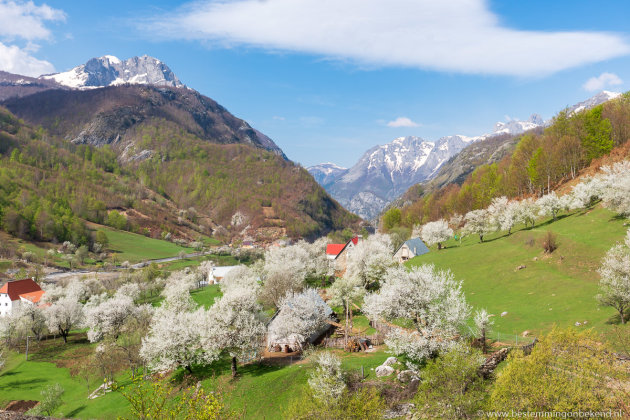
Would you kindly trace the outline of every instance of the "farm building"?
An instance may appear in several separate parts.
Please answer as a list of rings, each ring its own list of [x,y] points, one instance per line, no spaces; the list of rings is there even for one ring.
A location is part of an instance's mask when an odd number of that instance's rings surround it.
[[[328,321],[332,320],[333,314],[332,310],[317,293],[311,293],[309,298],[317,300],[310,303],[314,309],[312,313],[304,314],[302,305],[299,299],[288,303],[277,312],[268,324],[267,345],[268,350],[274,352],[282,351],[285,352],[291,352],[301,350],[305,344],[312,344],[330,329],[331,325]],[[309,324],[307,336],[303,331],[294,331],[288,332],[287,325],[293,325],[293,327],[299,329],[299,325],[304,326]],[[304,318],[299,322],[294,322],[297,314],[301,314]]]
[[[394,254],[394,260],[402,263],[416,256],[425,254],[429,252],[428,248],[420,238],[414,238],[408,240],[402,244]]]
[[[327,257],[331,262],[334,266],[335,271],[342,274],[345,270],[347,265],[347,260],[349,251],[357,245],[362,240],[362,236],[359,235],[354,237],[344,244],[328,244],[327,246],[326,253]]]
[[[38,305],[44,292],[38,284],[34,280],[30,279],[25,279],[6,282],[0,289],[0,316],[5,316],[11,313],[13,309],[25,304]]]
[[[238,266],[213,266],[211,271],[208,274],[208,283],[211,284],[220,283],[227,273]]]

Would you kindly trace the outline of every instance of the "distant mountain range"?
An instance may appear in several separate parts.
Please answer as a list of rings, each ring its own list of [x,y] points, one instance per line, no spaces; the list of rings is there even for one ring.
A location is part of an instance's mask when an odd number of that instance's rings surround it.
[[[413,136],[398,138],[387,144],[370,148],[351,169],[344,169],[331,162],[306,168],[324,188],[337,200],[349,210],[368,220],[374,220],[388,204],[402,195],[410,186],[435,179],[439,179],[438,185],[463,179],[480,162],[495,161],[504,155],[511,141],[524,132],[541,128],[548,124],[540,115],[534,114],[526,121],[516,120],[496,123],[491,133],[472,137],[457,135],[443,137],[434,142]],[[567,108],[568,113],[578,112],[592,107],[617,97],[620,93],[604,91],[589,99]],[[469,150],[462,159],[454,158],[465,150]]]
[[[324,163],[309,167],[308,170],[315,179],[319,184],[325,187],[329,185],[348,171],[348,169],[339,166],[333,163]]]

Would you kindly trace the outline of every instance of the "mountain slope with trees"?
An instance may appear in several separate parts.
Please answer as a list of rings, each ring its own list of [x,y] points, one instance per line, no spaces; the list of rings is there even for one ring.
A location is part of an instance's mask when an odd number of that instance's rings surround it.
[[[342,229],[359,221],[328,196],[306,171],[273,152],[262,148],[239,144],[215,144],[187,132],[174,122],[155,119],[132,131],[140,141],[140,147],[160,150],[156,154],[141,161],[119,159],[121,150],[110,144],[99,147],[69,142],[43,128],[33,128],[4,109],[0,113],[1,124],[0,175],[2,179],[0,203],[0,221],[2,228],[14,236],[31,240],[62,242],[68,240],[78,245],[90,243],[91,239],[83,220],[105,224],[159,238],[169,233],[188,240],[196,239],[200,234],[217,236],[226,241],[240,235],[249,224],[251,231],[245,232],[262,240],[271,240],[279,236],[309,236]]]
[[[402,200],[403,205],[400,210],[393,208],[387,211],[393,213],[384,217],[390,221],[394,213],[400,212],[393,223],[387,222],[386,227],[397,225],[408,227],[444,218],[489,206],[494,198],[504,196],[511,198],[537,196],[555,189],[575,178],[595,160],[609,154],[615,147],[624,146],[630,137],[630,94],[626,93],[615,99],[580,112],[571,113],[567,110],[560,112],[543,132],[529,132],[518,138],[514,150],[499,160],[478,166],[461,184],[451,183],[427,192],[417,186],[411,187]]]

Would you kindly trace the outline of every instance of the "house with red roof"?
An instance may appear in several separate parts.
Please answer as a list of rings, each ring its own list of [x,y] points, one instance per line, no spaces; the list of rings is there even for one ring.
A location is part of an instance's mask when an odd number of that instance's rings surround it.
[[[29,278],[30,279],[15,280],[6,282],[0,289],[0,316],[5,316],[11,313],[13,309],[26,304],[35,305],[39,305],[39,304],[44,292],[38,284],[34,280]]]
[[[326,251],[327,258],[334,264],[334,269],[338,276],[342,276],[346,268],[348,252],[358,244],[362,238],[360,235],[354,237],[344,244],[328,244]]]

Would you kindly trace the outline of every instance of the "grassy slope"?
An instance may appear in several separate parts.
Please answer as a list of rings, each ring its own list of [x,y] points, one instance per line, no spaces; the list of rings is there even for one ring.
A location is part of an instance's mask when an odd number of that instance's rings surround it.
[[[591,211],[572,213],[555,222],[547,221],[537,224],[534,229],[520,230],[507,237],[505,233],[490,235],[483,244],[475,237],[466,237],[461,244],[452,240],[447,243],[447,249],[438,252],[434,249],[429,253],[410,260],[409,265],[433,263],[440,268],[449,268],[458,280],[463,280],[463,288],[467,298],[474,308],[486,308],[491,313],[496,315],[494,329],[502,333],[519,334],[526,330],[539,334],[550,329],[553,324],[564,327],[588,320],[588,325],[602,331],[608,330],[607,320],[616,314],[613,309],[600,307],[594,297],[598,292],[599,277],[597,272],[601,259],[607,250],[624,236],[627,229],[623,221],[609,211],[598,206]],[[543,254],[539,241],[548,229],[558,235],[559,247],[548,259]],[[526,269],[516,270],[519,265],[525,265]],[[509,313],[503,317],[498,315],[505,311]],[[533,246],[528,244],[532,238],[535,242]]]
[[[62,397],[63,403],[56,412],[55,416],[66,417],[113,419],[123,415],[128,415],[127,402],[119,393],[109,393],[102,397],[91,400],[87,399],[87,388],[84,381],[79,377],[72,377],[70,373],[70,366],[87,354],[91,353],[95,345],[87,343],[84,333],[71,336],[69,345],[64,345],[62,340],[43,342],[40,346],[36,344],[32,347],[28,362],[24,360],[24,353],[10,353],[6,368],[0,374],[0,407],[4,407],[10,400],[37,400],[41,398],[40,391],[46,387],[57,383],[61,384],[65,391]],[[99,378],[92,377],[90,381],[90,392],[94,391],[103,381]],[[129,381],[122,380],[122,384]]]
[[[116,253],[117,260],[121,262],[128,261],[132,263],[144,260],[174,257],[182,250],[188,253],[194,252],[194,249],[182,247],[171,242],[155,239],[129,232],[117,230],[102,226],[97,229],[105,231],[109,241],[108,249]]]
[[[292,399],[297,397],[307,384],[310,364],[301,362],[286,367],[268,366],[253,364],[247,365],[239,368],[240,376],[237,381],[232,381],[230,377],[230,369],[227,361],[215,367],[216,376],[204,381],[204,385],[212,389],[219,388],[224,394],[224,402],[230,409],[240,411],[244,410],[245,418],[265,419],[270,420],[283,418],[283,411]],[[347,354],[340,351],[338,353],[342,358],[342,367],[347,370],[359,371],[363,365],[367,379],[376,379],[372,369],[382,364],[390,355],[381,350],[373,353],[355,353]]]
[[[203,306],[206,310],[213,305],[215,299],[222,296],[219,286],[215,284],[216,285],[210,285],[206,287],[199,289],[191,291],[191,295],[193,300],[200,306]]]

